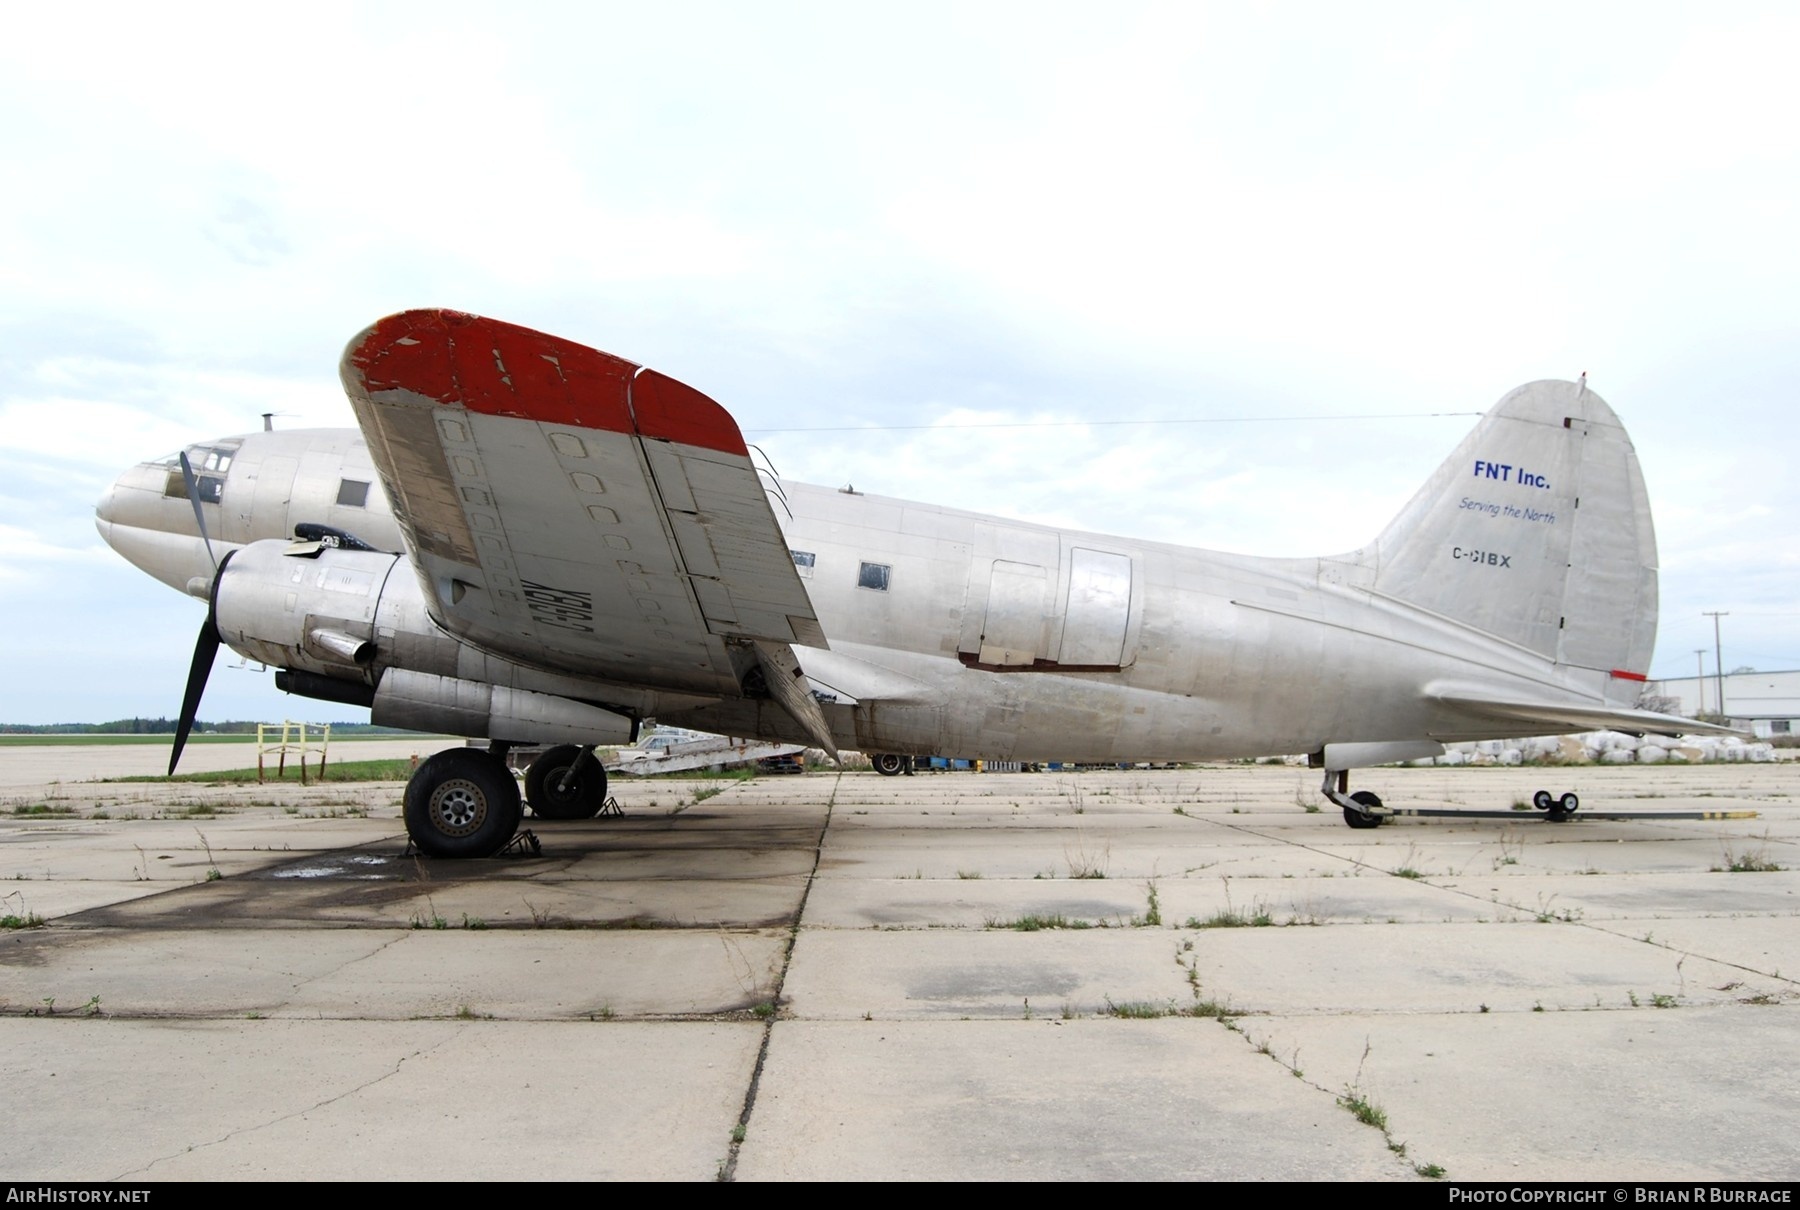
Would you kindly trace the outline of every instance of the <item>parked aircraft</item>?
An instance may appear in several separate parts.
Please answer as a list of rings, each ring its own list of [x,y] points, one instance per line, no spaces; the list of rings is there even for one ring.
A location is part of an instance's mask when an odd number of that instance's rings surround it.
[[[220,643],[273,668],[284,691],[369,708],[374,723],[489,739],[490,748],[448,750],[423,762],[405,792],[405,820],[417,847],[436,857],[489,856],[515,834],[522,796],[500,758],[511,744],[554,744],[527,772],[524,796],[541,816],[591,816],[605,800],[606,777],[593,749],[634,739],[641,720],[873,753],[889,773],[911,752],[1005,760],[1180,761],[1307,752],[1351,827],[1375,827],[1389,814],[1373,794],[1349,792],[1349,769],[1439,753],[1446,742],[1603,728],[1675,734],[1710,729],[1691,720],[1634,709],[1653,651],[1657,594],[1655,543],[1645,487],[1631,443],[1612,409],[1582,382],[1536,381],[1507,393],[1376,539],[1356,551],[1318,558],[1259,558],[1059,529],[856,492],[781,482],[758,471],[734,419],[712,399],[658,372],[568,341],[474,315],[423,309],[383,319],[350,341],[340,372],[360,429],[265,432],[211,441],[125,471],[97,508],[102,537],[143,571],[206,602],[170,769],[174,769]],[[1543,793],[1538,802],[1562,818],[1579,804]]]

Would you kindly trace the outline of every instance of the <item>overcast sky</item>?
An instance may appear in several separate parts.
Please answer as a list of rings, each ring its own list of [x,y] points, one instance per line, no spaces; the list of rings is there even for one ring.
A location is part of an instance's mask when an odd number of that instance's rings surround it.
[[[175,713],[202,606],[143,576],[99,542],[91,509],[121,468],[196,440],[254,429],[268,410],[282,427],[354,424],[335,377],[344,342],[373,319],[408,306],[450,306],[541,328],[658,368],[719,399],[786,476],[1121,534],[1259,554],[1328,554],[1367,543],[1493,401],[1523,381],[1580,374],[1622,414],[1645,466],[1660,541],[1662,609],[1654,676],[1691,675],[1723,609],[1725,667],[1800,668],[1800,420],[1800,7],[1777,5],[1018,5],[449,5],[13,6],[0,55],[0,722],[54,722]],[[349,708],[285,697],[226,653],[201,710],[202,718],[357,717]]]

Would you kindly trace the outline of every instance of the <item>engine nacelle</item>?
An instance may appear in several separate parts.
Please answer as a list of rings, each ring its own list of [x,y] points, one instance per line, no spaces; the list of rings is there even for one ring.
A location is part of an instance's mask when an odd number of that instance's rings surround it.
[[[566,698],[486,683],[397,669],[387,669],[375,690],[370,719],[377,725],[424,731],[445,731],[466,736],[525,743],[612,744],[629,742],[635,729],[630,718]]]
[[[249,657],[274,667],[299,668],[373,684],[372,669],[376,659],[375,624],[383,591],[400,559],[394,554],[312,547],[303,555],[290,554],[295,544],[278,540],[262,540],[238,549],[220,572],[214,607],[214,622],[224,642]]]
[[[369,706],[378,725],[518,742],[590,744],[628,742],[636,730],[632,716],[573,699],[592,687],[569,677],[518,665],[477,650],[444,633],[431,619],[410,562],[394,554],[264,539],[236,550],[219,571],[213,621],[223,641],[243,655],[282,670],[276,681],[282,689],[313,698]]]

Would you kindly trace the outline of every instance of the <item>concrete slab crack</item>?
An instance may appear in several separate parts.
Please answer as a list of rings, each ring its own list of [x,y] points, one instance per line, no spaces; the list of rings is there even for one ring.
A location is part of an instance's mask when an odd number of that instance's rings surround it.
[[[808,872],[804,889],[794,912],[764,1027],[758,1053],[737,1123],[732,1133],[728,1153],[718,1172],[719,1183],[734,1182],[740,1148],[747,1133],[755,1106],[761,1078],[782,1004],[782,994],[807,904],[822,860],[822,853],[843,774],[840,770],[835,779],[815,843],[814,860]]]
[[[232,1130],[210,1141],[189,1146],[179,1152],[157,1158],[142,1166],[110,1178],[114,1181],[124,1181],[149,1175],[157,1165],[203,1149],[223,1144],[239,1137],[255,1133],[320,1110],[356,1095],[397,1075],[410,1060],[429,1055],[453,1041],[462,1033],[457,1028],[432,1045],[421,1047],[399,1057],[388,1070],[343,1091],[302,1108],[276,1116],[266,1121]]]

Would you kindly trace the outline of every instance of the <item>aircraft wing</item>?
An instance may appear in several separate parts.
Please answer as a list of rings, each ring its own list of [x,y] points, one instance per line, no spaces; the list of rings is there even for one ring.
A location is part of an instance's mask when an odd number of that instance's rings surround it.
[[[1489,697],[1458,690],[1434,692],[1435,699],[1459,713],[1486,721],[1516,722],[1522,725],[1521,734],[1549,734],[1589,729],[1670,736],[1711,734],[1716,735],[1743,735],[1742,731],[1693,719],[1651,712],[1607,707],[1602,705],[1551,704]]]
[[[737,425],[721,405],[678,381],[605,353],[514,325],[451,311],[420,309],[385,318],[352,340],[340,373],[438,625],[457,637],[500,656],[564,672],[641,686],[735,696],[751,669],[792,676],[790,643],[823,648],[827,644]]]

